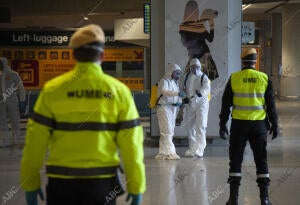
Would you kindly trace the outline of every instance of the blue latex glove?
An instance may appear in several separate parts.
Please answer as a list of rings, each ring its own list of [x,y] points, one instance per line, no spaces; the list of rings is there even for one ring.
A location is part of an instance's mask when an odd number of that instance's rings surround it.
[[[142,194],[132,194],[128,193],[126,201],[127,202],[131,199],[132,199],[130,205],[141,205],[142,199]]]
[[[37,200],[38,195],[40,196],[41,200],[44,200],[44,196],[42,190],[41,189],[37,190],[28,192],[25,192],[25,196],[27,205],[38,205],[38,198]]]
[[[176,105],[175,106],[179,107],[183,104],[179,102],[178,102],[174,104]]]
[[[26,102],[25,101],[21,101],[20,104],[20,109],[21,113],[24,113],[26,109]]]
[[[178,95],[178,96],[182,98],[186,97],[186,95],[184,91],[180,91]]]

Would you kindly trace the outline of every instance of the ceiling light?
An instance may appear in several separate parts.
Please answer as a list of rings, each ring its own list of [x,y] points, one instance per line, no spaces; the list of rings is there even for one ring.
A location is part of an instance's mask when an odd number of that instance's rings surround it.
[[[253,4],[243,4],[242,6],[242,10],[245,10],[251,6]]]
[[[85,16],[82,18],[86,21],[88,21],[90,19],[86,16]]]

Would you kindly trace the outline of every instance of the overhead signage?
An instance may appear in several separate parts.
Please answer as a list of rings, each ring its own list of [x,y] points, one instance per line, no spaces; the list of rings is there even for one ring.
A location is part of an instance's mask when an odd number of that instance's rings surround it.
[[[74,31],[0,31],[0,46],[43,46],[41,47],[48,46],[67,46],[71,36],[72,35]]]
[[[104,61],[143,61],[144,59],[143,53],[143,49],[135,48],[129,48],[127,49],[106,49],[104,53]]]
[[[250,44],[255,42],[255,23],[253,22],[247,22],[243,21],[242,24],[242,44],[245,44],[250,43]]]
[[[0,30],[0,46],[29,47],[67,47],[71,37],[75,30],[63,30],[61,31],[57,30],[47,31],[13,30],[8,31],[6,30]],[[131,45],[123,42],[115,41],[114,37],[114,33],[110,31],[105,31],[105,41],[106,46],[118,47],[120,46],[127,47]]]
[[[134,18],[130,19],[119,19],[115,20],[114,25],[114,30],[115,40],[125,40],[123,41],[130,40],[146,40],[150,38],[149,35],[150,34],[145,34],[143,29],[144,25],[144,19],[142,18]]]
[[[0,55],[7,58],[12,69],[18,72],[21,78],[26,89],[32,90],[41,89],[46,82],[51,79],[57,76],[69,71],[73,68],[76,63],[71,49],[65,48],[0,48]],[[142,62],[144,59],[144,50],[140,48],[130,48],[122,49],[106,48],[104,54],[104,62],[108,61],[113,62],[120,62],[124,61],[129,62]]]

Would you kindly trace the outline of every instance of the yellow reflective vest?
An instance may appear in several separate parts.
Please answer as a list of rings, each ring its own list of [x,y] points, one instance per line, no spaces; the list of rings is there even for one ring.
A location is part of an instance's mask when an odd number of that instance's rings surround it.
[[[42,90],[34,107],[34,112],[27,125],[26,140],[21,163],[21,180],[22,188],[26,191],[30,191],[38,189],[41,185],[39,172],[42,167],[47,150],[48,154],[46,165],[46,173],[48,177],[63,178],[91,178],[112,177],[120,163],[118,149],[120,152],[126,176],[126,184],[129,193],[137,194],[145,192],[145,171],[143,145],[143,129],[140,123],[138,113],[130,90],[123,84],[109,75],[103,73],[102,69],[97,63],[77,63],[73,70],[56,78],[47,82]]]
[[[268,76],[264,73],[257,71],[253,69],[242,69],[244,70],[231,74],[231,85],[233,92],[233,105],[232,118],[240,120],[264,120],[266,116],[265,104],[265,100],[264,96],[267,88],[268,82]]]

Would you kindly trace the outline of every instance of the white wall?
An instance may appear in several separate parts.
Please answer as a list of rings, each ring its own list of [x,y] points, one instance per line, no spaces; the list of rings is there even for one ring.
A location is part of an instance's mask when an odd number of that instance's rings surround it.
[[[151,52],[151,66],[150,64],[151,70],[151,85],[155,85],[163,74],[164,74],[165,56],[165,29],[164,31],[165,25],[165,2],[162,0],[152,0],[151,3],[151,23],[150,30]],[[156,114],[151,114],[151,136],[159,136],[158,125],[157,121]]]
[[[283,16],[282,24],[283,28],[282,45],[282,68],[281,87],[281,91],[280,95],[283,97],[300,97],[300,54],[299,50],[300,46],[299,31],[300,33],[300,14],[299,10],[300,8],[300,4],[291,4],[283,6],[282,18]]]

